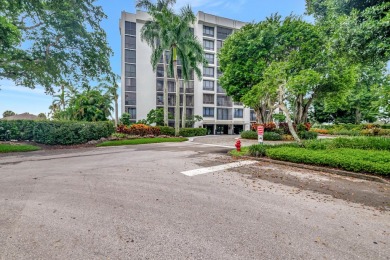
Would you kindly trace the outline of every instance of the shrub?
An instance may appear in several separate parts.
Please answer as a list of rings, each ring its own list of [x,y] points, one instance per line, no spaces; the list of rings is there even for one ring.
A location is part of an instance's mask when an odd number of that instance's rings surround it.
[[[120,124],[129,126],[131,124],[130,117],[131,117],[129,113],[125,112],[126,113],[123,113],[120,119]]]
[[[299,137],[302,139],[306,140],[313,139],[317,139],[318,135],[318,133],[309,131],[300,131],[302,132],[298,132]]]
[[[288,134],[284,134],[283,136],[282,134],[282,140],[289,141],[294,141],[294,137],[293,136]]]
[[[325,129],[311,128],[310,132],[311,130],[311,132],[315,132],[319,134],[329,134],[329,130]]]
[[[291,135],[288,125],[288,123],[284,122],[283,122],[279,124],[279,128],[282,129],[283,129],[284,134],[286,134]],[[295,124],[293,122],[293,127],[296,131],[297,129],[297,128]]]
[[[270,122],[262,124],[252,123],[251,128],[252,130],[257,132],[257,127],[262,125],[264,127],[264,131],[267,132],[271,132],[275,130],[276,128],[276,124],[273,122]]]
[[[249,154],[252,156],[258,157],[262,157],[266,155],[266,149],[264,145],[262,144],[254,144],[256,145],[251,145],[249,148]]]
[[[91,140],[97,140],[103,137],[108,137],[114,132],[114,128],[112,122],[104,121],[106,122],[84,122],[62,121],[53,121],[41,120],[37,121],[31,120],[18,120],[8,121],[2,120],[0,123],[0,140],[4,141],[12,139],[19,140],[29,140],[44,144],[55,145],[59,144],[62,145],[79,144],[87,142]]]
[[[123,125],[118,126],[117,129],[117,133],[121,133],[131,135],[137,135],[141,136],[152,135],[156,136],[160,135],[160,128],[146,125],[144,124],[132,124],[130,127]]]
[[[175,129],[173,127],[165,126],[158,126],[158,127],[160,130],[160,134],[163,135],[174,136],[175,134]]]
[[[185,137],[201,136],[205,136],[207,133],[207,129],[205,128],[181,128],[179,132],[179,135]]]
[[[273,159],[302,163],[327,166],[339,168],[350,171],[359,172],[364,172],[376,174],[389,175],[390,173],[390,151],[383,151],[365,150],[345,148],[320,150],[316,150],[293,147],[274,147],[266,150],[266,155]]]
[[[241,132],[241,138],[246,139],[256,139],[256,140],[258,139],[258,135],[257,132],[253,131],[249,130],[251,131],[245,131]]]
[[[264,132],[264,137],[263,135],[264,140],[271,141],[277,141],[282,140],[282,136],[280,134],[273,132]]]

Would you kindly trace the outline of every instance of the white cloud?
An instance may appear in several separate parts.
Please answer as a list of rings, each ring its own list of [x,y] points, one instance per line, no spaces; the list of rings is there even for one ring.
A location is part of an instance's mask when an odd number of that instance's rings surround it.
[[[219,0],[221,1],[209,0],[192,0],[194,1],[186,0],[177,0],[175,7],[176,10],[181,10],[179,9],[189,4],[192,8],[197,9],[203,9],[207,8],[207,9],[220,7],[226,9],[235,10],[245,4],[247,0],[225,1]]]
[[[16,84],[12,81],[6,80],[1,80],[0,83],[0,96],[5,93],[17,92],[18,93],[24,94],[41,95],[46,95],[43,87],[37,87],[33,89],[27,87],[15,85]]]

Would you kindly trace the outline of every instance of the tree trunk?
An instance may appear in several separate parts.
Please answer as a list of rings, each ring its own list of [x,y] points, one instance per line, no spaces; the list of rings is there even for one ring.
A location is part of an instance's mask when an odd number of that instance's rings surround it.
[[[311,105],[314,98],[313,95],[312,98],[311,96],[307,102],[304,107],[303,112],[301,119],[300,119],[302,123],[306,123],[307,121],[309,109]]]
[[[361,118],[362,116],[360,112],[359,108],[356,108],[355,113],[355,124],[360,124],[361,122]]]
[[[118,112],[118,96],[116,96],[115,99],[115,126],[119,125],[118,124],[119,119]]]
[[[175,135],[178,136],[179,136],[180,126],[180,87],[178,75],[177,58],[177,51],[175,46],[173,49],[173,54],[172,52],[173,58],[174,76],[175,80],[176,90],[175,110]]]
[[[166,54],[164,50],[163,54],[163,58],[164,74],[163,93],[163,101],[164,109],[163,107],[164,121],[164,126],[168,126],[169,122],[168,123],[169,118],[168,117],[168,76],[167,72],[168,68],[167,69]]]
[[[186,123],[187,119],[186,112],[186,92],[188,81],[185,80],[183,86],[184,90],[183,88],[183,104],[182,121],[182,128],[186,128]]]
[[[299,143],[301,143],[301,141],[296,132],[293,126],[293,125],[289,112],[287,108],[284,104],[285,103],[280,103],[279,106],[279,108],[283,111],[285,116],[286,116],[286,120],[288,124],[289,129],[291,133],[295,140],[296,141]]]
[[[284,94],[285,92],[283,86],[281,86],[283,85],[279,86],[279,91],[278,95],[279,97],[278,99],[279,107],[283,112],[286,117],[286,120],[288,124],[289,129],[296,142],[301,143],[301,141],[296,132],[293,126],[292,120],[291,119],[290,114],[285,104],[284,103]]]

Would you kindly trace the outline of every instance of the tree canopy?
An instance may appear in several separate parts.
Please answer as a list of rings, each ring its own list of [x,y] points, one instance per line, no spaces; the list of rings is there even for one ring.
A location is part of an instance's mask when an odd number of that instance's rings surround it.
[[[82,1],[74,0],[0,0],[0,79],[6,79],[13,80],[16,84],[32,88],[38,85],[44,86],[47,92],[53,93],[53,86],[60,86],[62,82],[67,82],[72,85],[86,84],[90,81],[102,76],[102,75],[112,81],[113,77],[109,61],[112,51],[107,43],[105,31],[101,28],[100,23],[106,16],[101,7],[96,5],[96,0],[86,0]]]

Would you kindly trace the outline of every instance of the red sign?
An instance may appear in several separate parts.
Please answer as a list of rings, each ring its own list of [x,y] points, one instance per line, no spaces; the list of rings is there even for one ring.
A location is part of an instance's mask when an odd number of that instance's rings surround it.
[[[258,126],[257,129],[258,135],[263,135],[264,133],[264,126]]]

